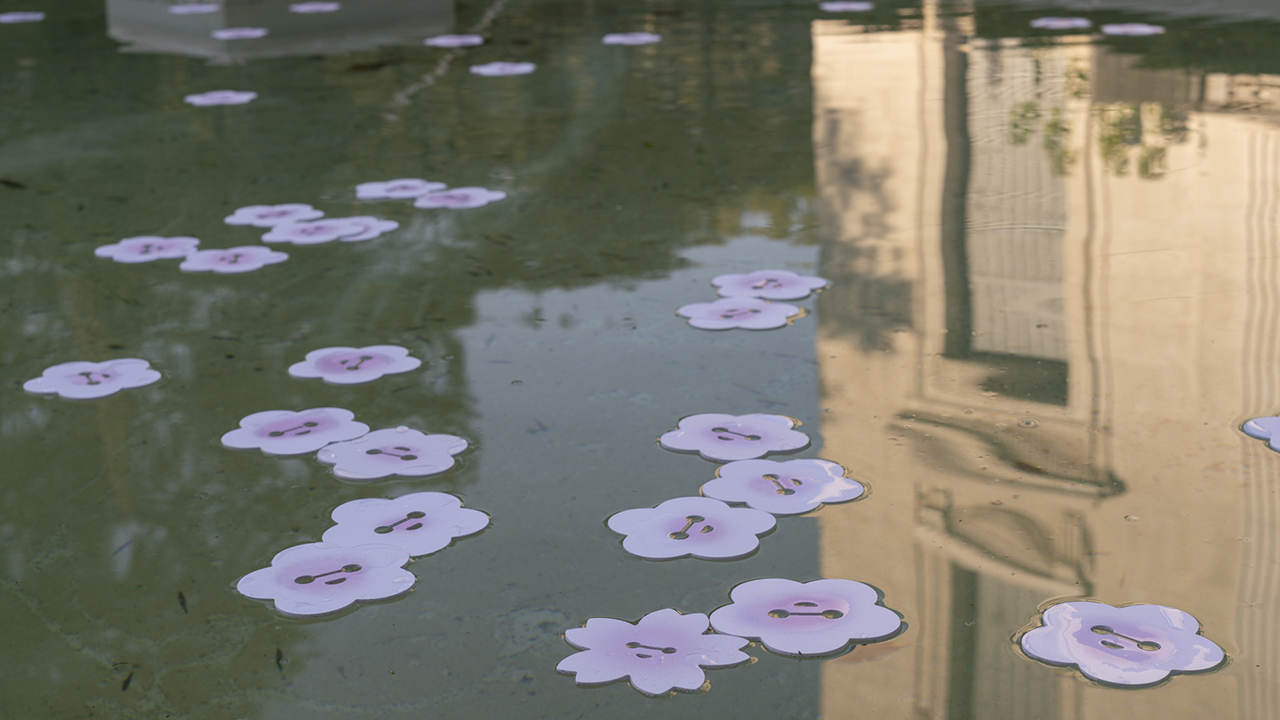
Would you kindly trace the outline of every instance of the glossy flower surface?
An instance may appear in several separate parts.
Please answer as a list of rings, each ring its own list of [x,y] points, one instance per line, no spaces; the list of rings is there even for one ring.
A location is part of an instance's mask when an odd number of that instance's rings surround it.
[[[712,279],[712,285],[717,287],[719,295],[726,297],[751,297],[772,300],[794,300],[806,297],[815,290],[825,287],[830,283],[826,279],[814,276],[801,276],[794,272],[783,270],[760,270],[749,273],[720,275]]]
[[[1043,17],[1034,19],[1030,23],[1031,27],[1039,29],[1059,30],[1080,29],[1084,29],[1092,27],[1092,21],[1086,18],[1076,17]]]
[[[313,452],[331,443],[354,439],[369,432],[369,426],[354,420],[354,413],[341,408],[322,407],[299,411],[273,410],[254,413],[241,419],[239,428],[223,435],[221,441],[224,446],[236,449],[259,449],[266,455],[295,455]]]
[[[385,375],[407,372],[419,368],[421,360],[409,356],[409,351],[405,347],[389,345],[377,345],[358,348],[342,346],[318,349],[308,353],[304,361],[292,365],[288,370],[289,375],[299,378],[319,378],[330,384],[346,385],[370,382],[378,379]]]
[[[278,612],[288,616],[303,617],[330,614],[344,609],[356,603],[388,599],[408,592],[416,582],[414,575],[403,568],[410,560],[409,554],[401,548],[388,545],[364,545],[356,547],[346,547],[324,543],[312,543],[292,547],[280,552],[273,558],[270,567],[258,570],[241,578],[236,585],[237,592],[250,598],[273,601]]]
[[[401,548],[413,557],[428,555],[447,547],[454,539],[472,535],[486,529],[491,519],[482,512],[463,508],[460,500],[452,495],[436,492],[422,492],[405,495],[394,499],[368,498],[345,502],[333,511],[332,518],[338,524],[323,533],[323,542],[349,547],[373,544],[385,544]]]
[[[148,361],[134,358],[126,358],[101,362],[77,361],[58,364],[45,369],[41,376],[27,381],[23,385],[23,389],[29,393],[50,395],[55,394],[67,399],[93,399],[111,395],[121,390],[149,385],[161,379],[161,374],[150,367]]]
[[[701,489],[703,495],[728,503],[743,503],[752,508],[776,515],[790,515],[811,512],[826,503],[840,503],[857,499],[865,493],[864,485],[844,476],[845,468],[838,464],[821,459],[804,459],[781,462],[766,460],[745,460],[728,463],[717,470],[717,478],[705,484]]]
[[[236,248],[197,251],[191,254],[178,266],[182,272],[199,272],[210,271],[220,274],[232,274],[248,272],[260,269],[266,265],[280,263],[288,259],[288,255],[262,246],[241,246]]]
[[[616,33],[606,34],[602,39],[602,43],[606,45],[640,45],[656,43],[662,41],[662,36],[654,33],[646,32],[629,32],[625,33]]]
[[[1119,24],[1109,24],[1101,26],[1101,33],[1114,36],[1148,36],[1162,34],[1166,31],[1164,27],[1160,26],[1142,23],[1123,23]]]
[[[318,461],[334,466],[333,471],[337,477],[354,481],[368,481],[394,476],[420,477],[444,472],[456,464],[453,456],[462,452],[469,446],[466,440],[457,436],[442,434],[426,434],[403,426],[393,429],[377,430],[354,440],[338,443],[321,449],[317,455]]]
[[[258,94],[252,91],[218,90],[203,93],[191,94],[184,97],[184,103],[199,107],[226,105],[236,105],[245,104],[257,98]]]
[[[212,30],[210,34],[214,39],[223,40],[258,39],[266,36],[269,31],[265,28],[241,27]]]
[[[427,46],[451,48],[476,46],[484,44],[484,38],[480,35],[460,34],[449,34],[431,37],[424,40],[423,44]]]
[[[402,199],[417,198],[432,192],[445,189],[447,184],[415,178],[404,178],[395,180],[363,183],[356,187],[357,199]]]
[[[493,77],[502,76],[525,75],[534,72],[537,64],[530,62],[492,62],[487,64],[470,66],[470,72],[477,75]]]
[[[173,237],[139,236],[124,239],[114,244],[96,247],[94,251],[95,256],[112,259],[118,263],[134,264],[163,259],[172,259],[183,258],[196,251],[200,241],[193,237]]]
[[[770,414],[751,414],[738,416],[716,413],[689,415],[679,421],[677,429],[663,434],[659,439],[660,446],[671,451],[697,453],[707,460],[730,461],[760,458],[772,453],[784,453],[802,450],[809,445],[808,435],[792,429],[797,425],[796,421],[786,416]]]
[[[677,310],[677,315],[686,318],[692,327],[708,330],[725,330],[737,328],[753,330],[768,330],[786,326],[791,319],[801,315],[804,311],[796,306],[783,303],[771,303],[765,300],[747,297],[733,297],[720,299],[709,303],[696,303],[684,305]]]
[[[418,208],[431,209],[445,208],[454,209],[468,209],[480,207],[507,198],[506,192],[495,191],[480,187],[463,187],[433,192],[418,198],[413,205]]]
[[[238,208],[233,214],[224,218],[225,223],[231,225],[249,225],[257,227],[272,227],[285,223],[306,221],[323,217],[324,213],[307,204],[292,203],[273,205],[255,205]]]
[[[774,529],[777,520],[768,513],[746,508],[733,508],[718,500],[700,497],[685,497],[668,500],[656,507],[627,510],[611,516],[606,523],[610,529],[625,536],[622,545],[631,554],[653,560],[693,557],[700,559],[733,559],[748,556],[758,548],[760,535]]]

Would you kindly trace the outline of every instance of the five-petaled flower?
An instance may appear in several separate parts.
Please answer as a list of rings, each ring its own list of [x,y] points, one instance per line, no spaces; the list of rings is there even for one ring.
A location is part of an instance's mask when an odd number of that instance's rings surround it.
[[[197,238],[183,236],[177,237],[139,236],[124,239],[116,243],[97,247],[94,251],[95,256],[113,259],[117,262],[131,264],[147,262],[160,259],[172,259],[183,258],[196,251],[199,242]]]
[[[793,300],[805,298],[813,291],[826,287],[829,283],[826,279],[814,276],[801,276],[792,271],[766,269],[743,274],[727,274],[714,277],[711,282],[718,290],[718,294],[725,297],[751,297],[772,300]]]
[[[238,208],[233,214],[223,219],[225,223],[231,225],[249,225],[257,227],[271,227],[284,223],[307,221],[323,217],[324,213],[307,204],[292,203],[273,205],[255,205]]]
[[[747,297],[729,297],[706,303],[691,303],[678,308],[677,315],[686,318],[692,327],[709,330],[724,330],[738,328],[753,330],[763,330],[779,328],[789,324],[790,320],[804,314],[803,310],[796,306],[783,303],[771,303],[762,299]]]
[[[404,178],[387,181],[362,183],[356,187],[357,199],[402,199],[417,198],[432,192],[445,189],[447,184],[415,178]]]
[[[479,35],[469,34],[447,34],[424,39],[423,44],[427,46],[450,48],[477,46],[484,43],[483,37]]]
[[[1092,27],[1092,21],[1086,18],[1078,17],[1043,17],[1034,19],[1030,22],[1030,26],[1037,29],[1058,30],[1083,29]]]
[[[420,197],[415,201],[414,206],[418,208],[433,209],[439,208],[460,209],[467,209],[480,207],[507,198],[506,192],[490,190],[482,187],[462,187],[433,192]]]
[[[397,374],[417,369],[421,364],[421,360],[409,356],[409,351],[405,347],[390,345],[378,345],[358,348],[341,346],[318,349],[307,353],[305,360],[288,367],[289,375],[299,378],[320,378],[331,384],[348,385],[374,381],[387,374]]]
[[[265,28],[241,27],[218,29],[211,31],[210,35],[215,39],[222,40],[257,39],[266,36],[269,31]]]
[[[499,61],[470,67],[470,72],[477,75],[493,77],[502,76],[523,75],[532,73],[536,68],[536,64],[531,62],[503,62]]]
[[[193,106],[202,107],[224,105],[236,105],[245,104],[257,98],[257,93],[252,91],[218,90],[203,93],[191,94],[184,97],[184,102]]]
[[[1101,32],[1106,35],[1119,36],[1148,36],[1162,34],[1166,32],[1165,28],[1161,26],[1143,23],[1121,23],[1117,24],[1108,24],[1101,26]]]
[[[262,238],[263,242],[272,243],[285,242],[297,245],[310,245],[326,243],[335,240],[351,242],[373,239],[385,232],[399,228],[399,222],[367,216],[355,216],[343,218],[326,218],[315,220],[288,222],[276,224]]]
[[[658,34],[647,32],[629,32],[625,33],[616,33],[606,34],[602,39],[602,43],[606,45],[639,45],[656,43],[662,41],[662,36]]]
[[[392,429],[377,430],[357,439],[338,443],[320,449],[316,457],[320,462],[334,466],[333,473],[340,478],[353,481],[368,481],[393,476],[419,477],[444,472],[456,463],[452,456],[463,452],[468,446],[466,439],[446,434],[427,434],[403,426]]]
[[[772,530],[776,524],[775,518],[769,513],[747,508],[733,508],[718,500],[701,497],[684,497],[667,500],[654,508],[632,509],[617,513],[608,519],[607,526],[615,532],[625,536],[622,545],[627,552],[647,559],[660,560],[688,557],[703,559],[735,559],[751,555],[759,546],[759,536]]]
[[[304,617],[330,614],[344,609],[356,603],[388,599],[408,592],[416,582],[414,575],[403,568],[410,560],[409,553],[401,548],[389,545],[375,544],[347,547],[322,542],[294,546],[275,555],[270,566],[250,573],[237,581],[236,590],[243,595],[260,600],[272,600],[278,612],[288,616]]]
[[[392,499],[370,498],[353,500],[342,504],[332,512],[332,518],[337,524],[326,531],[322,538],[324,542],[347,547],[374,544],[392,545],[404,549],[412,558],[427,555],[447,547],[454,539],[473,535],[485,529],[490,521],[487,515],[479,511],[463,508],[460,500],[452,495],[436,492],[419,492]]]
[[[663,434],[659,439],[660,446],[671,451],[697,453],[707,460],[730,461],[760,458],[772,453],[786,453],[800,451],[809,445],[809,437],[803,433],[793,429],[799,422],[787,416],[760,413],[738,416],[716,413],[704,413],[684,417],[678,423],[677,429]]]
[[[752,508],[776,515],[789,515],[805,513],[817,509],[825,503],[839,503],[859,499],[865,492],[865,486],[844,476],[845,468],[836,463],[819,459],[804,459],[781,462],[766,460],[747,460],[731,462],[717,469],[717,478],[701,486],[702,495],[729,503],[743,503]]]
[[[41,21],[45,19],[45,13],[37,11],[14,11],[10,12],[0,13],[0,24],[11,24],[33,22]]]
[[[368,425],[354,420],[354,413],[341,408],[322,407],[299,411],[272,410],[254,413],[241,419],[239,428],[223,435],[221,441],[224,446],[236,449],[259,449],[266,455],[295,455],[313,452],[331,443],[357,438],[369,432]]]
[[[126,358],[101,362],[75,361],[52,366],[43,371],[42,376],[26,381],[23,386],[24,391],[35,394],[56,394],[67,399],[92,399],[111,395],[123,389],[145,386],[161,379],[161,374],[150,367],[146,359]]]
[[[184,272],[199,272],[210,271],[220,274],[244,273],[260,269],[266,265],[280,263],[288,259],[288,255],[262,246],[242,246],[226,249],[214,249],[197,251],[187,256],[178,269]]]
[[[896,636],[903,628],[901,615],[881,605],[881,594],[873,587],[856,581],[841,579],[823,579],[802,583],[786,579],[769,578],[744,582],[730,592],[731,603],[716,610],[710,616],[711,625],[718,632],[760,640],[769,651],[790,656],[822,656],[840,653],[852,645],[880,642]]]
[[[1042,613],[1043,625],[1024,634],[1018,643],[1027,656],[1051,665],[1074,667],[1093,681],[1122,686],[1145,686],[1161,682],[1173,674],[1204,672],[1216,668],[1224,662],[1225,654],[1218,645],[1199,634],[1200,625],[1191,615],[1172,607],[1144,604],[1116,607],[1099,602],[1071,601],[1051,606]]]
[[[741,649],[748,643],[744,638],[706,633],[709,619],[702,613],[684,615],[673,609],[663,609],[645,615],[635,624],[612,618],[590,618],[582,628],[569,629],[565,634],[566,642],[581,651],[562,660],[557,666],[557,672],[575,675],[576,684],[586,686],[601,685],[628,678],[631,686],[645,695],[658,696],[675,690],[694,691],[701,689],[707,681],[703,668],[732,667],[751,660]]]

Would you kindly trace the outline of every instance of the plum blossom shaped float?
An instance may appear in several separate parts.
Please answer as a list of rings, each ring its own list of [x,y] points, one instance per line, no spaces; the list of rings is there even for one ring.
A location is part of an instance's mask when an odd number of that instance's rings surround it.
[[[1051,606],[1042,613],[1043,625],[1024,634],[1019,641],[1021,649],[1030,657],[1050,665],[1074,667],[1091,680],[1124,687],[1147,686],[1162,682],[1171,675],[1209,671],[1221,665],[1226,657],[1222,649],[1199,633],[1199,623],[1188,613],[1166,606],[1142,604],[1117,607],[1092,601],[1070,601]]]
[[[897,635],[904,629],[901,615],[882,605],[880,592],[870,585],[846,579],[822,579],[803,583],[785,579],[767,578],[741,583],[730,592],[731,603],[716,610],[710,616],[711,625],[718,632],[760,640],[768,651],[790,656],[805,657],[839,654],[852,645],[881,642]]]
[[[413,205],[418,208],[429,209],[447,208],[452,209],[468,209],[480,207],[506,198],[507,194],[502,191],[489,190],[482,187],[462,187],[442,191],[432,192],[417,199]]]
[[[796,452],[808,446],[810,441],[806,434],[792,429],[800,423],[787,416],[760,413],[738,416],[716,413],[689,415],[679,421],[677,429],[663,434],[659,439],[660,447],[677,452],[699,453],[705,459],[717,461],[731,461],[761,458],[769,454]]]
[[[647,696],[659,696],[675,690],[691,692],[703,688],[706,683],[704,668],[731,667],[750,661],[752,657],[740,651],[748,640],[725,635],[707,634],[708,617],[700,613],[684,615],[673,609],[662,609],[643,616],[636,624],[612,618],[590,618],[583,627],[570,629],[565,634],[566,642],[581,651],[566,658],[557,665],[557,672],[574,675],[579,686],[593,686],[628,679],[633,688]]]
[[[260,269],[266,265],[280,263],[288,259],[288,255],[262,246],[241,246],[227,249],[198,251],[191,254],[179,265],[179,270],[186,272],[199,272],[210,271],[220,274],[232,274],[249,272]]]
[[[499,61],[480,65],[472,65],[469,70],[473,74],[490,77],[524,75],[534,73],[537,64],[530,62],[503,62]]]
[[[662,36],[658,34],[647,32],[629,32],[625,33],[616,33],[606,34],[602,39],[602,43],[606,45],[640,45],[656,43],[662,41]]]
[[[700,497],[682,497],[665,501],[655,508],[640,508],[620,512],[608,518],[607,525],[612,531],[625,536],[622,545],[627,552],[650,560],[662,560],[686,557],[721,560],[742,558],[752,554],[759,546],[759,535],[772,531],[776,524],[775,518],[766,512],[745,508],[733,508],[718,500]]]
[[[250,598],[273,601],[277,611],[287,616],[304,617],[332,614],[357,603],[388,599],[408,592],[416,582],[415,576],[403,568],[410,560],[409,552],[399,547],[377,544],[348,547],[321,542],[294,546],[276,554],[269,567],[252,572],[240,579],[235,586],[238,592]]]
[[[289,5],[289,11],[293,13],[303,14],[324,13],[336,12],[342,8],[340,2],[304,2]]]
[[[806,311],[796,306],[783,303],[771,303],[762,299],[746,297],[721,298],[709,303],[691,303],[678,308],[677,315],[686,318],[692,327],[709,330],[724,330],[738,328],[753,330],[776,329],[787,325],[794,318],[801,316]]]
[[[826,2],[820,2],[818,6],[820,10],[828,12],[865,12],[874,9],[874,3],[870,2],[855,0],[833,0]]]
[[[1100,29],[1103,34],[1115,36],[1148,36],[1162,34],[1166,32],[1165,27],[1143,23],[1121,23],[1119,24],[1110,24],[1102,25]]]
[[[357,216],[345,218],[326,218],[315,220],[280,223],[273,226],[269,232],[263,235],[262,241],[269,243],[285,242],[297,245],[310,245],[326,243],[335,240],[350,242],[373,239],[385,232],[399,228],[399,222],[367,216]]]
[[[238,208],[233,214],[224,218],[225,223],[231,225],[249,225],[257,227],[272,227],[285,223],[306,221],[323,217],[324,213],[307,204],[295,203],[273,205],[255,205]]]
[[[783,270],[760,270],[743,274],[727,274],[714,277],[711,282],[717,289],[719,295],[726,297],[750,297],[771,300],[793,300],[805,298],[813,291],[826,287],[829,283],[826,279],[814,276],[801,276],[794,272]]]
[[[825,503],[841,503],[858,499],[865,494],[865,487],[860,483],[845,477],[845,468],[836,463],[819,459],[805,459],[780,462],[765,460],[745,460],[728,463],[717,470],[717,478],[701,486],[702,495],[728,503],[739,503],[776,515],[791,515],[809,512],[820,507]]]
[[[449,48],[477,46],[484,44],[484,39],[481,35],[467,34],[447,34],[424,39],[423,44],[427,46]]]
[[[169,8],[169,13],[178,15],[207,14],[217,12],[221,6],[215,3],[183,3],[185,4],[171,5]]]
[[[191,94],[184,97],[184,102],[193,106],[202,107],[224,105],[236,105],[245,104],[257,98],[258,94],[252,91],[218,90],[203,93]]]
[[[45,369],[40,377],[26,381],[22,388],[28,393],[50,395],[55,394],[67,399],[93,399],[111,395],[121,390],[149,385],[161,379],[161,374],[150,367],[148,361],[134,358],[127,358],[101,362],[77,361],[58,364]]]
[[[432,192],[445,189],[447,184],[415,178],[403,178],[382,182],[372,182],[359,184],[356,189],[357,199],[402,199],[417,198]]]
[[[237,27],[235,28],[226,28],[213,30],[210,34],[214,39],[223,40],[258,39],[266,36],[268,32],[267,28]]]
[[[1084,29],[1092,27],[1092,21],[1086,18],[1076,17],[1043,17],[1034,19],[1030,22],[1030,26],[1038,29],[1059,30]]]
[[[299,411],[273,410],[254,413],[241,419],[239,428],[223,435],[221,441],[224,446],[235,449],[259,449],[268,456],[298,455],[316,451],[331,443],[355,439],[369,432],[369,426],[355,420],[353,412],[340,408],[322,407]]]
[[[394,476],[420,477],[444,472],[456,463],[452,456],[463,452],[468,446],[466,439],[446,434],[427,434],[403,426],[392,429],[377,430],[357,439],[338,443],[322,448],[316,458],[324,464],[334,465],[333,472],[339,478],[354,481],[369,481]]]
[[[325,531],[323,542],[348,547],[378,544],[392,545],[405,551],[412,557],[424,556],[445,548],[455,539],[479,533],[489,525],[490,519],[485,513],[464,508],[459,498],[440,492],[423,492],[405,495],[395,499],[367,498],[346,502],[333,511],[332,518],[338,524]]]
[[[344,346],[324,348],[308,352],[304,361],[291,365],[287,371],[290,376],[298,378],[321,378],[327,383],[341,385],[359,384],[374,381],[385,375],[407,372],[418,368],[422,361],[409,355],[409,351],[405,347],[390,345],[377,345],[358,348]]]
[[[200,242],[197,238],[185,236],[175,237],[139,236],[124,239],[116,243],[95,248],[94,253],[97,257],[110,258],[120,263],[133,264],[153,261],[160,259],[171,259],[184,258],[195,251]]]
[[[1268,441],[1269,447],[1273,450],[1280,452],[1280,417],[1269,416],[1250,419],[1240,428],[1245,434],[1256,439]]]
[[[43,21],[46,17],[44,12],[32,11],[14,11],[10,12],[0,13],[0,24],[11,24],[35,22]]]

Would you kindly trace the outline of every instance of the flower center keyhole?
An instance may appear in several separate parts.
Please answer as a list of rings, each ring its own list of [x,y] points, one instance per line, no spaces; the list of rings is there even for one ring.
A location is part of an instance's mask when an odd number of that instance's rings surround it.
[[[775,609],[768,612],[769,616],[778,619],[783,619],[792,616],[810,616],[821,617],[831,620],[842,618],[844,613],[834,609],[829,609],[821,611],[800,611],[780,609]],[[817,603],[805,601],[794,603],[793,607],[806,608],[817,608]]]
[[[751,287],[754,289],[759,290],[768,288],[769,289],[774,289],[782,287],[780,281],[774,278],[766,278],[754,283]]]
[[[686,517],[686,524],[683,529],[669,534],[670,539],[683,540],[690,537],[689,531],[696,523],[705,522],[705,517],[698,515],[690,515]],[[708,524],[698,531],[701,535],[714,531],[714,527]]]
[[[362,363],[368,360],[373,360],[372,356],[363,355],[358,357],[358,361],[353,365],[347,366],[347,363],[352,362],[348,359],[341,360],[340,364],[346,366],[344,370],[351,371],[359,370]]]
[[[366,451],[367,455],[378,455],[383,454],[399,458],[404,461],[410,461],[418,459],[418,455],[411,454],[412,448],[400,446],[395,446],[389,449],[403,451],[404,454],[391,452],[387,449],[374,448]]]
[[[775,492],[780,495],[787,496],[795,494],[795,490],[784,486],[782,480],[778,475],[770,474],[766,474],[761,477],[764,479],[770,480],[777,488]],[[788,481],[798,487],[804,484],[798,479],[792,478],[788,478]]]
[[[757,314],[761,312],[761,310],[752,308],[750,309],[732,309],[720,314],[721,319],[738,319],[753,314]]]
[[[398,526],[412,519],[417,519],[425,517],[426,513],[419,511],[412,511],[407,514],[406,517],[390,525],[386,525],[375,528],[375,532],[379,534],[385,534],[390,533]],[[408,531],[419,529],[423,527],[423,523],[419,522],[403,528]]]
[[[673,647],[660,647],[643,645],[642,643],[632,641],[627,643],[626,647],[633,649],[637,649],[641,648],[651,650],[658,651],[664,654],[673,654],[677,652],[677,649]],[[654,657],[652,654],[642,653],[636,653],[636,657],[646,659]]]
[[[357,564],[348,564],[337,570],[312,576],[313,575],[305,575],[295,578],[295,583],[300,584],[309,584],[321,578],[340,573],[353,573],[358,572],[363,568]],[[336,585],[345,582],[346,578],[343,577],[325,581],[325,585]]]
[[[112,376],[107,373],[97,373],[91,371],[87,372],[82,372],[78,375],[85,377],[87,385],[97,385],[110,378]],[[101,380],[95,379],[96,378],[101,378]]]
[[[716,433],[723,433],[736,436],[749,441],[757,441],[761,439],[761,436],[757,435],[739,433],[724,427],[716,427],[711,430]],[[718,439],[726,441],[733,441],[734,438],[721,435],[717,435]]]
[[[1101,635],[1109,635],[1129,641],[1133,643],[1141,650],[1149,652],[1153,652],[1158,650],[1162,647],[1157,643],[1150,641],[1143,641],[1117,633],[1114,629],[1108,626],[1099,625],[1091,628],[1092,632]],[[1113,649],[1128,649],[1121,645],[1107,640],[1100,640],[1101,644],[1106,647]]]
[[[289,429],[277,431],[273,431],[268,434],[271,437],[279,437],[293,432],[295,437],[309,434],[311,430],[302,428],[313,428],[318,426],[319,422],[309,421]]]

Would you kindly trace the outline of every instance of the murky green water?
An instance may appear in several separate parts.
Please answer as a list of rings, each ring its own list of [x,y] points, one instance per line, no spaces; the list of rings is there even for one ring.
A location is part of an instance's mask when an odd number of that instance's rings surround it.
[[[1083,13],[1095,23],[1160,22],[1163,35],[1121,38],[1030,29],[1035,17],[1081,14],[1062,7],[881,2],[870,13],[826,14],[807,2],[349,1],[334,15],[293,15],[282,0],[229,3],[224,15],[173,16],[159,0],[0,2],[0,11],[45,10],[44,22],[0,25],[0,360],[8,388],[0,408],[1,715],[16,718],[568,718],[641,717],[1018,719],[1169,717],[1275,718],[1279,713],[1280,457],[1237,429],[1247,419],[1280,413],[1277,274],[1280,171],[1280,26],[1262,19],[1149,16],[1110,8]],[[598,616],[635,621],[659,608],[710,614],[740,582],[765,578],[850,578],[875,585],[909,626],[901,636],[830,659],[790,659],[751,645],[752,664],[709,671],[707,692],[648,698],[623,683],[584,689],[554,668],[573,651],[562,634]],[[627,554],[604,522],[610,514],[697,493],[717,464],[661,449],[654,440],[688,414],[780,413],[800,420],[814,444],[795,457],[832,459],[873,489],[866,499],[784,519],[745,560],[652,562]],[[289,546],[319,541],[340,503],[431,490],[450,493],[493,518],[487,531],[410,564],[417,586],[405,597],[318,619],[286,618],[235,591],[235,582]],[[1136,691],[1106,687],[1020,655],[1014,641],[1049,601],[1086,597],[1113,605],[1153,603],[1187,611],[1231,659],[1223,668]],[[469,439],[457,467],[439,476],[347,484],[308,455],[284,458],[223,448],[218,439],[254,411],[344,407],[375,429],[402,425]],[[240,206],[308,202],[331,216],[377,215],[401,227],[369,242],[284,247],[288,261],[239,276],[178,272],[176,260],[126,265],[94,256],[94,248],[137,235],[196,236],[208,248],[258,244],[262,229],[223,223]],[[681,305],[715,299],[712,276],[779,267],[832,280],[822,295],[794,302],[811,313],[778,330],[702,332],[674,314]],[[58,362],[143,357],[164,376],[155,384],[80,403],[25,393],[21,384]],[[419,370],[349,387],[289,377],[287,369],[317,347],[399,344],[424,361]],[[404,176],[506,191],[507,199],[472,210],[417,210],[410,201],[357,201],[356,184]],[[221,88],[258,92],[247,105],[193,108],[182,97]],[[487,43],[460,51],[421,46],[423,37],[478,29]],[[533,75],[488,78],[468,73],[470,64],[535,61]],[[210,41],[211,27],[270,26],[262,40]],[[605,32],[660,32],[653,46],[602,46]]]

